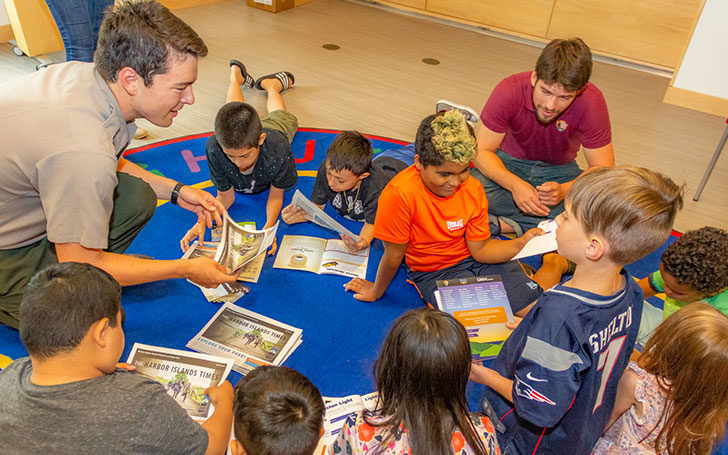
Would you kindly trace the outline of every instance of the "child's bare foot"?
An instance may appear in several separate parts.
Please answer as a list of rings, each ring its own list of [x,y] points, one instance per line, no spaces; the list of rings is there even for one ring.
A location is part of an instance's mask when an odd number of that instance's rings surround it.
[[[230,79],[231,83],[233,83],[237,85],[241,85],[245,82],[245,78],[243,76],[240,68],[236,65],[231,65],[230,68]]]
[[[294,76],[289,72],[284,72],[282,71],[277,73],[264,76],[258,79],[255,85],[259,90],[264,90],[269,92],[280,93],[293,86],[295,81]]]
[[[252,88],[254,84],[254,80],[246,70],[245,65],[241,62],[239,60],[231,59],[230,64],[231,71],[230,76],[231,83],[243,86],[243,87]]]
[[[555,252],[547,253],[542,257],[543,264],[542,267],[548,266],[556,270],[560,271],[562,275],[565,274],[573,274],[575,266],[575,264],[564,257]]]

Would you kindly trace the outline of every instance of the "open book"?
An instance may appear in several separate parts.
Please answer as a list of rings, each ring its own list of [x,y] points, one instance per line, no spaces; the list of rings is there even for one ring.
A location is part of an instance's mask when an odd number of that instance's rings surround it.
[[[359,242],[360,238],[347,229],[313,203],[298,190],[296,190],[292,199],[292,203],[305,211],[307,216],[307,219],[325,228],[330,229],[339,233],[344,234],[352,238],[357,242]]]
[[[234,305],[226,302],[213,317],[194,338],[186,346],[197,351],[233,359],[234,364],[233,368],[243,375],[261,365],[280,365],[300,343],[302,330]]]
[[[233,360],[199,353],[159,347],[135,343],[126,362],[137,367],[132,374],[143,376],[160,383],[166,388],[168,394],[195,420],[206,420],[213,413],[213,407],[205,395],[205,388],[217,386],[226,379],[233,365]]]
[[[336,239],[324,239],[306,236],[285,235],[282,240],[273,267],[307,271],[319,274],[334,274],[365,279],[369,254],[369,248],[356,253],[350,253],[344,245],[343,241]]]
[[[438,289],[434,292],[439,310],[452,314],[466,329],[470,343],[473,361],[480,361],[495,357],[500,351],[502,344],[512,331],[505,326],[505,322],[514,322],[514,318],[500,275],[488,275],[488,276],[443,280],[437,280]]]

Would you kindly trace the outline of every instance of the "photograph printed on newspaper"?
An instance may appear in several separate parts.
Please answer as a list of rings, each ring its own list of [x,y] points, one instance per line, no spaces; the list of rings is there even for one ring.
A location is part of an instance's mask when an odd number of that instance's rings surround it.
[[[188,280],[199,288],[203,293],[207,301],[221,303],[229,302],[233,303],[250,291],[249,287],[237,281],[232,283],[223,283],[214,288],[207,288]],[[205,257],[214,258],[218,245],[205,242],[200,245],[196,239],[190,246],[183,256],[182,259],[191,259],[199,257]]]
[[[292,349],[296,347],[301,336],[301,329],[296,328],[226,302],[198,334],[186,346],[201,352],[233,358],[234,364],[234,369],[244,374],[258,366],[265,364],[279,365],[285,360]]]
[[[259,230],[252,229],[248,226],[241,226],[231,219],[226,212],[223,218],[223,223],[220,242],[214,260],[229,269],[234,273],[258,256],[266,251],[274,241],[279,222],[269,229]]]
[[[233,365],[232,359],[186,351],[165,348],[135,343],[128,358],[127,363],[136,366],[133,374],[142,376],[157,382],[164,386],[168,394],[195,420],[205,420],[211,415],[213,407],[205,396],[205,388],[217,386],[226,379]]]

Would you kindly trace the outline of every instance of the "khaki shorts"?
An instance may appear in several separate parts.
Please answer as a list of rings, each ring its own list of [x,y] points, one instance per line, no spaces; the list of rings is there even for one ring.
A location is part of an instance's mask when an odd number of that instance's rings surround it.
[[[297,119],[294,115],[287,111],[281,110],[276,110],[271,112],[265,117],[261,118],[261,123],[263,128],[270,128],[282,132],[288,139],[289,143],[291,143],[295,135],[298,128],[298,124]]]

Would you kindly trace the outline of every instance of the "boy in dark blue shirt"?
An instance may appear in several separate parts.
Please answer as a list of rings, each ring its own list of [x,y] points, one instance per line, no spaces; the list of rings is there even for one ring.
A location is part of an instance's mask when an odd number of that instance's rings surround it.
[[[635,280],[621,267],[637,260],[663,244],[669,236],[676,213],[682,207],[682,189],[664,175],[640,167],[596,168],[577,179],[565,198],[565,211],[558,218],[557,240],[559,253],[578,265],[571,279],[546,291],[506,341],[491,369],[474,364],[470,378],[487,385],[481,404],[486,411],[489,404],[506,429],[497,435],[504,454],[551,453],[588,454],[604,430],[613,406],[620,377],[629,360],[637,335],[642,309],[643,292]]]
[[[207,140],[206,151],[211,180],[217,190],[217,198],[227,210],[235,200],[235,193],[255,194],[270,190],[266,207],[266,222],[262,230],[274,226],[281,211],[284,191],[293,188],[297,182],[297,172],[290,144],[298,128],[297,118],[286,109],[280,93],[293,86],[294,78],[290,72],[281,72],[261,77],[255,83],[239,60],[230,60],[230,81],[226,98],[227,103],[218,111],[215,121],[215,133]],[[268,115],[261,119],[253,107],[245,103],[241,87],[252,87],[254,83],[257,89],[266,91]],[[179,242],[185,252],[196,237],[203,239],[205,224],[198,221]],[[275,254],[276,246],[275,239],[269,254]]]

